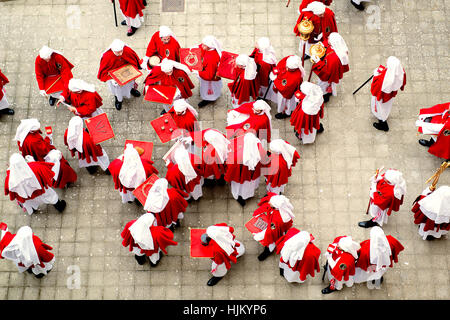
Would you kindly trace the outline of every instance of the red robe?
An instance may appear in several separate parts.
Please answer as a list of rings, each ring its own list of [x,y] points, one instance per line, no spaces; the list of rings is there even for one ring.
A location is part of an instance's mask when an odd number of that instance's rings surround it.
[[[35,71],[37,83],[40,90],[44,90],[44,80],[49,76],[60,75],[65,87],[68,85],[68,81],[73,77],[71,70],[74,66],[63,56],[53,51],[49,62],[47,62],[38,55],[35,61]]]
[[[174,67],[172,75],[168,75],[162,71],[160,66],[154,66],[151,70],[145,80],[144,85],[147,86],[152,85],[156,85],[173,86],[178,88],[183,98],[186,99],[192,96],[192,91],[190,90],[195,87],[187,74],[182,70]]]
[[[123,161],[119,159],[116,159],[109,163],[111,164],[107,167],[113,178],[115,190],[119,189],[119,191],[123,192],[130,191],[130,192],[134,190],[134,188],[125,188],[120,181],[119,176],[123,163]],[[153,174],[158,174],[159,172],[153,165],[153,161],[144,159],[141,158],[141,159],[145,172],[146,179],[152,175]]]
[[[194,169],[197,174],[197,177],[193,179],[186,184],[184,175],[179,169],[177,164],[169,163],[167,171],[165,177],[171,186],[180,190],[186,193],[190,193],[194,190],[195,186],[199,184],[203,175],[202,165],[201,162],[197,164],[194,163],[194,155],[190,154],[191,158],[191,163]]]
[[[202,60],[202,69],[199,73],[200,78],[201,78],[206,81],[217,81],[221,79],[221,78],[217,76],[218,66],[220,61],[220,57],[217,51],[215,50],[205,50],[200,46],[201,50]]]
[[[153,34],[151,39],[147,47],[146,56],[149,57],[156,55],[161,59],[167,58],[175,61],[180,62],[180,46],[178,42],[175,38],[171,36],[171,38],[168,44],[164,44],[161,40],[159,34],[159,30]]]
[[[314,72],[319,77],[321,81],[339,83],[340,79],[342,79],[344,73],[349,71],[349,65],[342,65],[341,61],[333,49],[329,46],[327,46],[325,56],[317,63],[313,64],[312,68]]]
[[[403,202],[404,196],[402,196],[401,200],[397,199],[394,195],[394,185],[389,184],[386,180],[383,179],[377,182],[376,190],[370,199],[370,203],[377,205],[380,209],[384,210],[388,209],[387,214],[389,217],[393,211],[399,211],[400,206]]]
[[[4,95],[3,88],[8,82],[9,84],[9,81],[7,77],[1,72],[1,69],[0,72],[0,101],[2,100]]]
[[[275,64],[270,64],[264,61],[263,60],[263,54],[256,48],[255,48],[249,57],[254,58],[255,62],[258,67],[257,79],[260,84],[260,86],[267,87],[269,86],[269,75],[272,70],[275,66]]]
[[[331,275],[339,281],[348,281],[350,277],[355,275],[356,260],[351,253],[345,252],[338,248],[338,244],[339,240],[346,236],[341,236],[334,239],[333,244],[328,245],[327,251],[332,254],[332,258],[336,263],[334,268],[330,269]]]
[[[100,65],[97,77],[100,81],[105,82],[113,78],[107,73],[125,65],[130,64],[134,66],[138,69],[141,69],[139,61],[140,60],[136,52],[128,46],[124,46],[123,52],[121,56],[116,56],[111,49],[107,50],[102,56],[100,61]]]
[[[271,140],[271,122],[265,113],[257,114],[252,110],[254,102],[249,102],[241,105],[233,110],[239,113],[248,114],[251,116],[243,122],[232,125],[227,126],[226,129],[228,137],[229,138],[238,130],[242,131],[242,130],[246,131],[251,130],[256,134],[259,139],[266,139],[269,143]],[[250,125],[250,126],[247,130],[243,127]]]
[[[126,17],[129,17],[133,19],[138,15],[141,17],[143,16],[143,11],[145,7],[142,0],[119,0],[119,5],[122,12]]]
[[[238,99],[238,104],[250,101],[252,97],[255,100],[258,96],[260,84],[257,76],[254,80],[245,80],[244,75],[246,70],[237,66],[234,70],[234,78],[233,82],[227,84],[231,93],[231,95]]]
[[[292,219],[287,222],[283,222],[282,218],[278,209],[272,208],[269,202],[272,196],[277,194],[270,192],[266,196],[262,198],[258,204],[258,208],[253,212],[253,217],[256,217],[264,213],[268,213],[268,226],[266,229],[263,240],[258,241],[265,247],[267,247],[271,244],[274,243],[288,231],[292,227],[293,223]]]
[[[303,82],[302,73],[299,68],[294,71],[288,71],[286,67],[286,62],[290,55],[281,59],[275,68],[273,73],[277,76],[274,81],[274,85],[273,89],[275,93],[280,92],[285,99],[291,99],[297,90],[299,90],[301,83]]]
[[[444,126],[439,133],[437,137],[437,139],[435,143],[429,147],[428,151],[429,153],[434,155],[439,158],[442,158],[448,160],[450,159],[450,118],[448,118]]]
[[[52,170],[53,164],[46,162],[29,162],[28,165],[33,172],[37,179],[42,189],[35,190],[29,198],[24,198],[20,197],[17,193],[9,190],[9,179],[10,171],[7,169],[4,187],[5,195],[9,195],[11,201],[16,200],[23,203],[27,200],[33,199],[45,193],[46,189],[52,187],[53,183],[54,172]]]
[[[235,145],[232,147],[234,151],[228,153],[226,163],[226,170],[224,178],[229,183],[233,181],[237,183],[241,184],[245,182],[255,180],[261,176],[261,169],[263,165],[267,163],[268,159],[266,151],[260,143],[258,143],[258,147],[261,157],[261,161],[256,165],[255,170],[250,170],[247,166],[243,164],[243,148],[238,148],[237,143],[239,139],[235,139],[230,142]]]
[[[86,160],[87,164],[92,162],[90,161],[97,162],[99,157],[103,155],[102,146],[94,144],[92,139],[87,130],[88,129],[83,129],[83,152],[81,153],[75,149],[69,149],[73,158],[78,153],[78,159],[82,160]],[[64,136],[64,144],[68,147],[67,137],[68,129],[66,129]]]
[[[315,2],[321,2],[325,4],[326,6],[330,6],[332,2],[332,0],[302,0],[302,1],[299,7],[299,12],[300,12],[310,4],[310,3]]]
[[[265,165],[267,169],[267,174],[265,174],[266,184],[271,186],[273,188],[280,187],[283,185],[288,183],[288,179],[292,174],[292,169],[300,158],[299,152],[295,151],[292,163],[290,168],[288,168],[287,163],[281,154],[275,153],[271,153],[270,160],[269,164]]]
[[[450,223],[446,223],[436,224],[435,221],[429,218],[420,210],[420,206],[418,202],[430,194],[432,193],[430,192],[426,195],[421,195],[414,201],[413,206],[411,210],[414,214],[414,222],[416,225],[425,224],[423,230],[424,232],[429,231],[436,230],[434,231],[438,232],[442,230],[450,231]]]
[[[208,246],[212,246],[213,250],[213,258],[210,258],[218,265],[225,263],[226,268],[227,270],[231,268],[231,262],[235,264],[237,263],[237,251],[236,247],[240,247],[240,243],[236,243],[235,248],[232,254],[230,255],[227,254],[212,238]],[[230,231],[233,236],[233,240],[235,239],[235,235],[233,234],[234,230],[234,228],[228,226]],[[227,224],[225,223],[218,223],[220,224],[215,224],[215,226],[227,226]]]
[[[371,85],[371,92],[372,96],[376,97],[377,101],[381,101],[384,103],[388,102],[389,100],[393,98],[397,95],[398,91],[393,91],[390,93],[384,93],[382,90],[382,86],[387,69],[383,66],[381,64],[378,68],[378,71],[379,75],[373,77]],[[406,84],[406,73],[404,73],[404,77],[402,87],[399,89],[403,91]]]
[[[158,253],[160,248],[166,255],[167,253],[166,248],[171,245],[174,246],[178,244],[177,242],[173,241],[174,236],[173,232],[169,229],[162,226],[152,226],[149,228],[152,236],[154,246],[154,250],[147,250],[141,249],[140,253],[144,253],[145,255],[149,257],[154,253]],[[136,247],[140,248],[138,244],[136,244],[129,229],[137,220],[132,220],[127,223],[124,229],[121,234],[122,239],[123,237],[122,245],[125,247],[129,247],[129,252],[133,251],[133,248]]]
[[[290,121],[291,124],[294,128],[296,132],[301,133],[301,130],[304,129],[305,134],[312,133],[314,128],[318,131],[320,128],[320,119],[323,118],[324,112],[324,103],[322,105],[319,112],[315,115],[309,115],[304,112],[302,108],[302,102],[305,97],[304,93],[300,91],[299,96],[300,94],[300,100],[296,108],[292,113]]]
[[[188,202],[184,199],[190,195],[178,189],[174,188],[167,188],[169,199],[168,203],[162,211],[158,213],[153,213],[156,219],[158,227],[159,226],[169,227],[173,223],[177,222],[179,213],[185,212],[188,205]]]
[[[27,137],[24,140],[21,147],[19,141],[17,142],[19,146],[19,151],[21,151],[24,158],[26,155],[30,155],[37,161],[45,161],[44,157],[48,154],[51,150],[56,149],[50,142],[49,137],[43,138],[40,130],[32,133],[28,133]],[[67,160],[63,156],[60,160],[60,169],[57,181],[54,182],[53,186],[59,188],[63,188],[70,183],[74,183],[77,179],[77,174],[71,167]]]
[[[307,274],[314,278],[316,272],[320,273],[320,266],[319,259],[321,252],[319,248],[314,245],[312,241],[314,239],[311,234],[312,239],[310,243],[306,247],[304,251],[303,256],[301,260],[297,260],[294,266],[291,266],[289,262],[284,262],[280,255],[280,262],[285,263],[295,272],[298,271],[299,273],[299,279],[305,282]],[[300,232],[301,231],[295,228],[290,228],[284,236],[280,237],[276,243],[276,253],[280,254],[287,240]]]
[[[177,125],[178,128],[188,130],[186,131],[192,132],[197,131],[198,125],[197,120],[193,113],[187,108],[184,115],[177,115],[174,109],[174,107],[172,107],[168,112],[172,117]]]
[[[370,261],[370,238],[360,243],[361,248],[358,251],[358,259],[356,263],[356,267],[360,268],[365,271],[372,265]],[[393,262],[398,263],[398,254],[405,249],[402,244],[398,240],[391,236],[387,235],[387,239],[389,243],[392,253],[390,258],[391,262],[389,267],[393,267]]]
[[[297,36],[301,36],[297,26],[305,18],[313,22],[314,28],[308,40],[309,43],[315,43],[314,38],[317,38],[322,32],[322,38],[319,40],[323,42],[323,41],[328,38],[329,34],[334,32],[338,32],[335,16],[334,12],[330,8],[325,8],[324,16],[321,18],[315,15],[314,15],[312,11],[307,11],[301,12],[294,27],[294,32]]]
[[[62,94],[64,98],[66,103],[76,108],[77,115],[83,118],[86,117],[91,117],[94,112],[101,106],[103,105],[101,96],[96,92],[83,91],[79,93],[70,91],[68,88],[65,88]]]

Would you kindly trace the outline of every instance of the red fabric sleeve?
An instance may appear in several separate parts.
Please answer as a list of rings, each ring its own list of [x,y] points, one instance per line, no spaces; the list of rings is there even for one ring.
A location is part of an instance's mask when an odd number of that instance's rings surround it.
[[[54,257],[54,254],[49,251],[49,250],[53,249],[52,247],[42,242],[41,239],[33,234],[33,242],[37,252],[39,259],[41,263],[40,266],[44,268],[44,263],[50,262]]]

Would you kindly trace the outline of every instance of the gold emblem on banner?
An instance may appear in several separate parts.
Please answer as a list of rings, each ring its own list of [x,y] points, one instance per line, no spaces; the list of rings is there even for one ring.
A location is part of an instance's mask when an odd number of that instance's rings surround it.
[[[189,53],[185,58],[184,60],[185,64],[191,67],[195,66],[198,62],[198,57],[190,51],[189,52]]]

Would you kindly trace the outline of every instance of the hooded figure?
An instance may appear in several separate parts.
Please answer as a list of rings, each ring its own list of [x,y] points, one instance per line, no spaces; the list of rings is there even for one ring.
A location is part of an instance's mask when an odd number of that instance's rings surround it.
[[[275,67],[278,61],[276,57],[274,49],[270,42],[270,39],[266,37],[262,37],[257,40],[256,45],[253,51],[249,57],[254,59],[256,64],[258,68],[258,72],[257,77],[260,84],[259,97],[267,101],[277,102],[276,95],[273,90],[269,76],[272,71]]]
[[[198,119],[198,112],[184,99],[178,99],[173,102],[173,106],[169,109],[168,113],[171,115],[179,129],[183,129],[189,131],[187,132],[192,132],[197,131],[199,127],[197,117]]]
[[[257,99],[260,85],[257,76],[257,66],[253,58],[251,58],[247,55],[241,54],[235,59],[236,67],[234,70],[234,77],[233,82],[228,84],[232,99],[231,103],[233,108],[237,107],[244,103],[249,102]]]
[[[170,28],[166,26],[160,26],[159,30],[153,34],[149,43],[146,50],[146,54],[141,65],[145,69],[150,69],[155,66],[149,65],[149,59],[154,56],[158,57],[161,62],[164,59],[168,59],[180,62],[180,46],[174,34]]]
[[[147,4],[146,1],[138,0],[119,0],[119,7],[124,19],[120,24],[128,26],[127,37],[133,35],[140,26],[141,26],[144,21],[143,15],[144,17],[143,9],[144,11]]]
[[[216,181],[220,185],[225,185],[224,175],[226,170],[226,160],[230,147],[230,142],[222,132],[214,129],[207,129],[203,131],[202,148],[202,155],[203,171],[205,182],[210,181],[212,186]]]
[[[6,96],[6,92],[4,88],[5,85],[9,83],[9,81],[7,77],[3,74],[1,70],[0,71],[0,114],[14,115],[14,110],[8,107],[10,106]]]

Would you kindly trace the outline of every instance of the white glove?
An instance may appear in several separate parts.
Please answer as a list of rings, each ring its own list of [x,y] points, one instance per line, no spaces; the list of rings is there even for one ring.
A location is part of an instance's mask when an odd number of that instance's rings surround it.
[[[320,58],[318,56],[314,55],[312,57],[311,55],[311,60],[315,63],[319,62],[320,60]]]
[[[269,77],[270,80],[274,81],[277,77],[274,73],[273,75],[273,72],[270,72]]]
[[[39,91],[40,95],[41,95],[45,97],[48,95],[46,94],[45,90],[41,90]]]
[[[147,66],[149,58],[150,57],[145,56],[143,59],[143,61],[141,65],[140,65],[144,70],[148,70],[148,64]]]
[[[322,39],[323,35],[323,33],[320,33],[322,34],[318,34],[320,35],[316,37],[318,38],[314,38],[315,41],[318,41]]]

